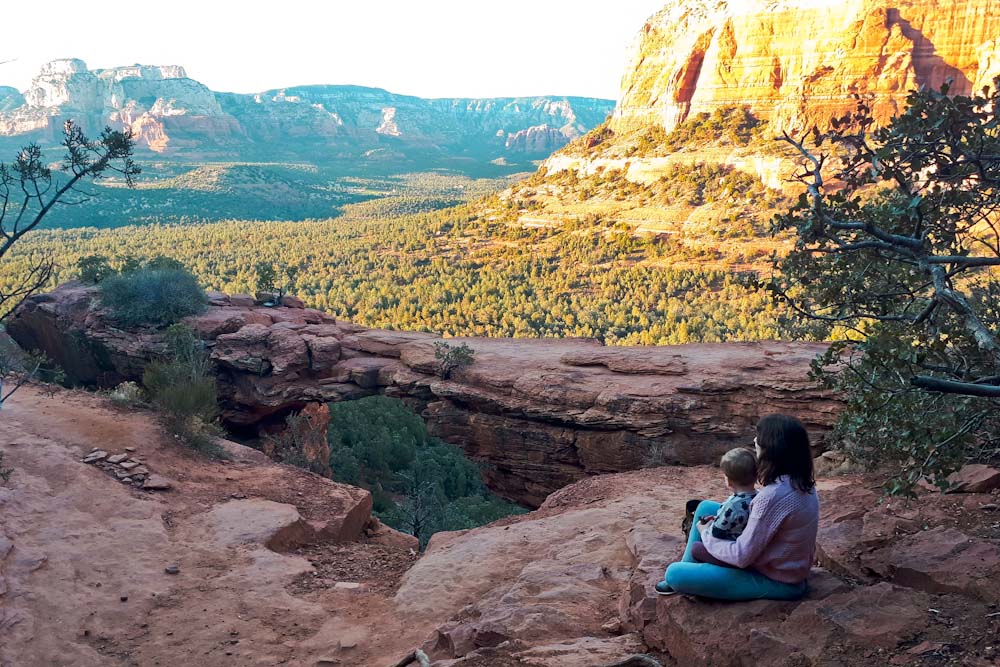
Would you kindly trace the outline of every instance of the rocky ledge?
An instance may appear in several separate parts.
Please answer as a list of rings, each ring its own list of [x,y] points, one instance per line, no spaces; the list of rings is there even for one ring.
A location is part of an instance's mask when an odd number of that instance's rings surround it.
[[[230,428],[252,431],[280,422],[285,415],[314,403],[335,402],[379,393],[402,398],[425,416],[433,434],[460,446],[483,464],[489,485],[506,497],[536,507],[549,493],[591,474],[625,471],[652,464],[698,464],[714,462],[726,449],[751,442],[754,423],[763,413],[786,412],[799,416],[813,432],[820,447],[841,403],[808,379],[809,362],[823,349],[821,345],[778,342],[641,347],[606,347],[594,340],[448,339],[451,345],[467,344],[476,352],[472,365],[455,370],[448,379],[439,377],[434,345],[440,338],[424,333],[368,329],[301,306],[297,299],[285,299],[286,306],[266,307],[249,295],[209,294],[211,307],[186,322],[209,347],[219,381],[224,420]],[[99,305],[96,288],[69,283],[25,302],[9,320],[8,332],[22,347],[43,350],[78,383],[106,387],[141,378],[146,363],[165,354],[162,330],[121,330]]]
[[[714,602],[686,596],[658,597],[653,589],[667,564],[678,558],[684,545],[679,526],[687,498],[725,496],[716,469],[674,467],[593,477],[557,492],[532,514],[464,532],[436,534],[424,555],[405,576],[394,602],[409,617],[442,619],[423,647],[439,667],[517,664],[550,667],[590,667],[610,664],[631,653],[652,652],[666,665],[690,667],[855,667],[879,665],[959,665],[985,667],[998,664],[1000,627],[1000,471],[993,471],[992,492],[947,495],[925,490],[917,500],[878,499],[875,479],[854,475],[820,479],[821,511],[817,565],[812,572],[810,595],[803,601]],[[983,479],[983,471],[971,471],[972,478]]]

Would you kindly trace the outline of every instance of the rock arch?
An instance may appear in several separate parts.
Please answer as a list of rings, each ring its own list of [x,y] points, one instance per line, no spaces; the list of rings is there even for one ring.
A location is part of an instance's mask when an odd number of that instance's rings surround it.
[[[763,413],[784,412],[796,414],[816,433],[819,446],[841,405],[837,398],[808,380],[809,363],[824,347],[818,344],[774,342],[641,347],[606,347],[594,340],[457,339],[475,349],[475,362],[444,379],[437,376],[432,334],[368,329],[311,309],[260,306],[250,297],[210,293],[211,306],[205,313],[186,322],[210,348],[218,376],[224,421],[234,430],[253,431],[311,403],[327,403],[380,393],[403,399],[424,416],[432,434],[460,446],[484,467],[485,481],[501,496],[537,507],[549,493],[589,475],[633,469],[647,465],[714,463],[725,449],[750,443],[755,422]],[[8,332],[23,347],[45,350],[78,383],[103,386],[140,378],[144,365],[164,352],[159,330],[121,331],[98,306],[95,288],[70,283],[30,299],[9,319]]]

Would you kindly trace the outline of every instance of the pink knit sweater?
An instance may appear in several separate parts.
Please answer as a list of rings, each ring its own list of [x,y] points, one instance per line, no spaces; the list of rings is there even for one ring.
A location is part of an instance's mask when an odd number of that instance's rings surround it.
[[[795,584],[805,581],[808,576],[814,557],[819,517],[819,504],[816,492],[802,493],[792,487],[786,475],[761,490],[753,501],[747,527],[735,541],[713,538],[710,528],[701,532],[707,551],[720,560],[742,569],[752,569],[776,581]]]

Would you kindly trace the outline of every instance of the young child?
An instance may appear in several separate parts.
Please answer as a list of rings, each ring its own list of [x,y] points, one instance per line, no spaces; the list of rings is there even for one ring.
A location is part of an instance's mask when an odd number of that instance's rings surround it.
[[[727,486],[734,492],[719,508],[712,525],[712,535],[718,539],[735,540],[741,535],[746,526],[750,513],[750,505],[757,492],[755,486],[757,479],[757,467],[755,453],[745,448],[736,448],[729,451],[721,458],[720,466],[725,476]]]
[[[712,535],[720,539],[735,540],[741,535],[748,523],[751,502],[756,495],[757,466],[755,453],[749,449],[737,448],[729,451],[721,458],[720,465],[725,477],[727,486],[734,492],[719,508],[714,517],[704,517],[701,521],[712,520]],[[702,542],[698,541],[691,545],[691,555],[695,561],[729,567],[727,563],[718,560],[709,553]],[[655,585],[656,592],[660,595],[671,595],[675,592],[664,580]],[[686,512],[692,514],[699,501],[690,501]],[[689,526],[688,530],[697,530],[697,526]]]

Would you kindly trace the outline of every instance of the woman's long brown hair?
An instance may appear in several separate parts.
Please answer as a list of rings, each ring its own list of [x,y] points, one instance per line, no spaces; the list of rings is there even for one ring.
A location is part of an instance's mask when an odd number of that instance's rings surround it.
[[[807,431],[801,422],[794,417],[776,414],[763,417],[757,424],[757,444],[761,450],[758,460],[758,479],[763,486],[773,483],[781,476],[788,475],[793,488],[806,493],[811,492],[815,486],[812,452]]]

